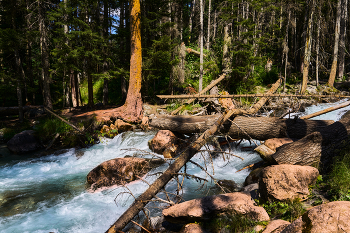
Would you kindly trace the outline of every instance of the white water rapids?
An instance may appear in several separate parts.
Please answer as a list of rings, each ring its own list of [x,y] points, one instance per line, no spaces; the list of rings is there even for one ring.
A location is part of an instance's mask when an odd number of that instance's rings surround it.
[[[0,232],[6,233],[27,232],[76,232],[105,232],[109,227],[129,206],[133,202],[133,198],[126,194],[117,196],[120,192],[127,191],[123,188],[117,188],[92,193],[85,190],[86,174],[100,163],[110,159],[132,155],[137,152],[121,150],[129,148],[136,148],[149,151],[147,143],[154,136],[155,132],[129,132],[117,136],[113,139],[107,139],[102,143],[93,146],[87,149],[76,151],[72,149],[60,155],[51,155],[43,157],[33,157],[27,158],[22,155],[21,159],[11,160],[7,156],[0,157]],[[229,161],[219,156],[213,159],[214,175],[215,179],[229,179],[241,185],[249,173],[247,169],[236,173],[236,171],[250,164],[260,161],[260,157],[252,151],[255,145],[246,141],[236,148],[231,144],[234,148],[232,153],[244,158],[244,161],[236,157],[230,157]],[[205,196],[207,189],[197,189],[203,184],[186,178],[184,185],[184,200]],[[339,120],[342,114],[350,110],[350,106],[312,119]],[[149,187],[143,182],[139,181],[126,185],[135,196],[139,195]],[[206,174],[190,162],[187,166],[187,173],[211,180]],[[305,114],[309,114],[340,103],[321,104],[307,108]],[[176,182],[172,181],[165,187],[169,191],[174,191],[177,187]],[[167,167],[166,163],[158,168],[152,170],[149,174],[164,171]],[[203,158],[198,154],[192,159],[203,166]],[[146,176],[146,180],[151,183],[155,180],[157,176]],[[207,170],[212,173],[211,164]],[[248,150],[244,147],[254,146]],[[214,185],[209,181],[208,186]]]

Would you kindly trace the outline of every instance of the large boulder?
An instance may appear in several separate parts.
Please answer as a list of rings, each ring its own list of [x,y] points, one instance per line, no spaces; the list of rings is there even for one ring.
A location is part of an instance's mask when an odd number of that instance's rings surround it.
[[[350,202],[346,201],[338,201],[320,205],[313,208],[308,211],[292,223],[285,228],[281,233],[300,233],[304,232],[315,233],[324,232],[331,233],[346,232],[350,232]]]
[[[211,196],[195,199],[178,204],[175,205],[163,210],[163,214],[166,220],[172,222],[184,222],[203,221],[207,220],[211,218],[217,214],[225,213],[232,214],[239,214],[250,218],[256,221],[268,221],[269,217],[266,211],[261,207],[256,206],[255,202],[251,199],[250,195],[244,193],[236,192],[235,193],[231,193]]]
[[[152,140],[149,141],[149,148],[154,152],[160,154],[164,154],[166,158],[167,157],[172,157],[175,153],[177,149],[177,146],[176,146],[178,139],[171,131],[167,130],[159,130]]]
[[[124,120],[118,119],[117,119],[114,124],[115,128],[119,131],[117,132],[120,133],[133,130],[133,126],[132,125],[128,123],[123,121]]]
[[[279,220],[274,220],[269,223],[266,227],[262,233],[279,233],[283,231],[287,226],[291,224],[290,222],[284,220],[278,219]]]
[[[90,184],[92,189],[97,189],[97,188],[110,186],[118,184],[124,184],[132,181],[138,178],[136,176],[142,176],[147,173],[150,169],[148,161],[146,159],[133,157],[126,158],[118,158],[106,161],[102,163],[89,172],[87,176],[87,180],[88,184]]]
[[[308,187],[316,182],[319,173],[318,169],[309,166],[289,165],[273,165],[263,169],[259,182],[259,191],[262,198],[272,201],[276,200],[281,201],[293,200],[297,198],[306,199],[310,193]]]
[[[38,139],[36,138],[35,133],[33,130],[27,130],[26,131],[22,131],[22,132],[17,134],[7,142],[7,146],[9,150],[13,153],[18,154],[23,154],[27,153],[32,152],[42,147]]]

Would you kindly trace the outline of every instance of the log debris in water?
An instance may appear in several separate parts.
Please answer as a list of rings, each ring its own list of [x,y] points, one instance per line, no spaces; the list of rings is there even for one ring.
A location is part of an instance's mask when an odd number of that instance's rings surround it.
[[[314,120],[292,119],[280,119],[276,117],[252,117],[236,116],[232,122],[225,122],[220,129],[220,133],[228,134],[230,137],[238,139],[249,139],[248,134],[251,138],[259,140],[266,140],[272,138],[280,138],[287,137],[299,139],[313,132],[318,131],[327,126],[328,126],[335,122],[331,120]],[[175,132],[183,133],[187,134],[204,132],[206,130],[218,119],[219,115],[203,116],[167,116],[162,115],[150,118],[150,126],[160,130],[169,130]],[[243,129],[247,134],[243,133],[241,129]]]

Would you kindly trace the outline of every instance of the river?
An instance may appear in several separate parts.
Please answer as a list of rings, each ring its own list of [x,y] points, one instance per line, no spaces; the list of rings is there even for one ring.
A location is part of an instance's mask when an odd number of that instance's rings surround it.
[[[128,132],[119,135],[112,139],[105,139],[100,143],[86,149],[79,150],[71,149],[59,154],[54,154],[43,157],[31,156],[21,156],[3,155],[0,159],[0,232],[6,233],[29,232],[53,232],[57,233],[70,232],[105,232],[109,227],[128,207],[134,201],[131,196],[122,192],[129,191],[122,187],[111,188],[98,192],[89,192],[86,188],[86,175],[95,167],[106,160],[141,153],[125,149],[135,148],[149,151],[147,142],[154,137],[155,132]],[[231,143],[231,153],[240,156],[245,160],[232,156],[228,159],[220,156],[213,159],[213,167],[208,163],[208,171],[213,172],[216,179],[231,179],[241,186],[249,173],[248,169],[239,172],[235,172],[246,166],[261,160],[259,156],[253,151],[255,145],[245,141],[236,148],[234,143]],[[183,197],[186,200],[204,196],[213,185],[208,176],[193,164],[187,164],[187,173],[204,178],[209,181],[203,188],[199,189],[204,184],[191,179],[185,179]],[[148,184],[137,180],[126,186],[135,196],[139,195],[148,188]],[[338,120],[350,107],[348,107],[325,114],[313,119]],[[150,171],[145,179],[150,183],[156,179],[156,175],[150,175],[167,169],[167,163]],[[339,103],[324,104],[308,107],[303,115],[321,110]],[[209,161],[209,156],[205,152],[196,154],[193,160],[203,165],[204,158]],[[165,188],[169,191],[175,191],[177,187],[176,181],[171,181]],[[159,210],[149,207],[155,213],[160,214]]]

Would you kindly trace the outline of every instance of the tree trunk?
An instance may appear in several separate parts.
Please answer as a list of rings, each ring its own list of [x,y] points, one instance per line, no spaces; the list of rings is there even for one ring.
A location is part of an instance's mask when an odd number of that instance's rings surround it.
[[[335,32],[334,46],[333,55],[333,59],[332,66],[329,78],[328,83],[329,86],[333,87],[335,79],[337,68],[338,55],[339,45],[340,26],[341,12],[341,0],[338,0],[337,9],[336,19]]]
[[[334,123],[316,132],[311,133],[301,139],[297,141],[283,146],[278,149],[276,153],[271,156],[278,164],[290,164],[315,166],[322,165],[323,168],[327,167],[331,164],[333,156],[335,155],[335,149],[339,148],[341,141],[348,140],[348,136],[350,132],[350,114],[345,114],[340,121]]]
[[[248,117],[238,116],[231,122],[225,122],[223,126],[220,130],[221,133],[227,134],[231,137],[237,139],[249,139],[248,134],[251,138],[259,140],[266,140],[272,138],[279,138],[288,137],[296,139],[299,139],[311,133],[319,130],[335,122],[334,121],[316,120],[288,119],[280,119],[276,117]],[[218,119],[219,115],[201,116],[164,116],[160,115],[155,117],[150,118],[150,127],[153,127],[159,130],[169,130],[175,132],[189,134],[202,132],[208,129]]]
[[[318,10],[318,15],[317,30],[316,47],[316,86],[320,85],[319,84],[319,56],[320,40],[320,30],[322,17],[321,12],[321,8],[319,5]]]
[[[70,70],[70,78],[71,92],[71,96],[72,104],[73,108],[74,108],[78,107],[78,103],[77,88],[77,84],[75,75],[73,70]]]
[[[47,28],[45,22],[45,15],[43,7],[44,3],[43,0],[38,0],[39,15],[38,19],[39,23],[40,41],[41,57],[41,61],[42,69],[41,73],[43,85],[43,92],[44,106],[50,109],[52,109],[52,101],[50,92],[50,88],[49,63],[49,51],[47,39]]]
[[[289,43],[288,39],[289,31],[290,18],[291,14],[291,10],[289,8],[288,13],[288,20],[286,28],[285,47],[284,45],[283,51],[285,55],[285,62],[284,77],[283,92],[285,92],[286,84],[287,73],[288,63],[288,58],[289,48],[288,43]]]
[[[209,4],[208,15],[208,25],[207,40],[207,50],[209,50],[210,44],[210,35],[211,19],[211,0],[209,0]]]
[[[109,7],[108,2],[109,1],[105,0],[103,1],[104,5],[104,8],[103,6],[104,11],[103,22],[104,25],[103,30],[103,36],[107,43],[108,39],[108,31],[109,25],[108,21],[109,19]],[[104,78],[103,91],[103,105],[108,105],[108,79],[106,78]],[[104,52],[105,60],[103,66],[103,72],[106,73],[108,72],[107,54],[108,52],[106,47]]]
[[[312,44],[312,31],[313,17],[315,4],[315,0],[313,0],[312,3],[310,10],[309,18],[307,32],[307,37],[305,43],[304,61],[302,85],[300,94],[304,94],[305,93],[307,86],[309,69],[309,65],[310,61]]]
[[[341,81],[344,75],[345,63],[346,39],[346,32],[348,20],[347,18],[348,16],[348,0],[343,0],[341,12],[340,31],[339,51],[339,58],[338,75],[338,79]]]
[[[131,5],[131,10],[130,14],[131,22],[131,48],[130,71],[130,78],[128,91],[126,100],[125,104],[121,107],[116,109],[115,112],[116,117],[119,117],[127,121],[132,122],[140,122],[143,116],[141,92],[141,83],[142,79],[141,75],[142,63],[141,38],[141,18],[140,0],[132,0]]]
[[[17,87],[16,87],[18,103],[18,108],[19,120],[21,123],[24,119],[23,107],[22,96],[22,87],[21,83],[22,79],[22,68],[21,61],[19,55],[19,53],[17,49],[15,49],[15,54],[17,74],[16,73],[17,78],[16,83],[17,81]]]
[[[191,6],[191,12],[189,20],[189,26],[190,34],[192,34],[193,21],[195,12],[196,4],[196,0],[193,0]]]
[[[203,29],[204,31],[203,26],[204,25],[203,18],[203,0],[199,0],[200,2],[200,40],[200,68],[199,85],[198,92],[200,92],[202,91],[203,81]]]
[[[228,73],[231,71],[231,57],[229,53],[229,48],[231,44],[231,38],[229,35],[229,26],[227,23],[224,28],[224,36],[223,53],[222,64],[223,68],[223,72]]]

